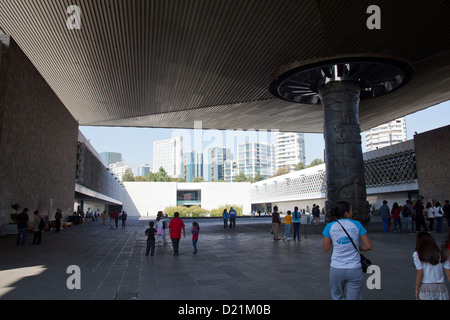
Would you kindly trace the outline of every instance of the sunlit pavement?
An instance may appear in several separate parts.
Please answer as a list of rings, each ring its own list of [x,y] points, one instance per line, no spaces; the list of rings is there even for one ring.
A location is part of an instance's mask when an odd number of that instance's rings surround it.
[[[322,231],[325,224],[302,226],[302,241],[274,241],[271,232],[271,218],[238,218],[235,230],[224,229],[221,219],[198,219],[200,226],[200,237],[198,243],[198,253],[194,256],[190,231],[193,219],[184,219],[186,226],[186,238],[182,238],[180,244],[180,255],[175,257],[170,243],[156,247],[155,256],[145,256],[146,238],[144,234],[149,220],[128,219],[126,228],[110,229],[109,222],[105,225],[100,221],[64,229],[59,233],[51,232],[43,233],[41,245],[31,245],[33,234],[28,233],[26,246],[17,246],[15,235],[0,239],[0,299],[20,299],[43,300],[64,299],[111,300],[115,299],[164,300],[172,299],[207,300],[330,300],[328,275],[331,252],[324,253],[322,249]],[[414,300],[415,270],[412,257],[415,245],[415,234],[382,233],[381,218],[374,217],[368,229],[374,249],[364,254],[380,267],[379,289],[365,286],[363,299],[404,300]],[[444,221],[444,234],[432,233],[440,246],[448,227]],[[70,266],[79,266],[79,273],[71,271]],[[368,273],[365,278],[374,281]],[[280,237],[285,232],[281,226]]]

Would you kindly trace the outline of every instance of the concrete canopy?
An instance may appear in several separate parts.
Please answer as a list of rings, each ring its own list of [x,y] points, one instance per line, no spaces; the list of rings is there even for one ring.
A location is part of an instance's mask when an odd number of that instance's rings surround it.
[[[344,1],[308,0],[298,1],[264,0],[61,0],[49,1],[1,0],[0,5],[0,29],[18,44],[80,125],[107,126],[193,128],[195,121],[202,121],[203,128],[228,129],[276,129],[295,132],[323,132],[323,112],[321,106],[296,104],[277,99],[268,91],[272,73],[287,65],[305,64],[309,61],[349,56],[389,56],[408,61],[415,71],[412,79],[406,86],[388,95],[364,101],[360,105],[360,129],[364,130],[450,99],[450,2],[441,0],[422,1],[390,0],[375,1],[381,12],[381,29],[369,30],[366,23],[371,14],[366,12],[373,1],[360,0]],[[66,22],[73,12],[66,9],[75,4],[81,9],[81,29],[68,29]]]

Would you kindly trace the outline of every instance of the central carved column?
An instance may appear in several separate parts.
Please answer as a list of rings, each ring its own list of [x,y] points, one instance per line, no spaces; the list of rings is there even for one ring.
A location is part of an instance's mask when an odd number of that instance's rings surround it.
[[[324,111],[324,119],[325,161],[327,165],[326,173],[327,187],[327,200],[325,206],[327,212],[337,202],[343,200],[352,204],[353,212],[353,217],[363,222],[370,220],[369,211],[369,204],[366,199],[366,191],[364,165],[361,144],[361,133],[359,119],[360,86],[357,82],[349,81],[333,81],[320,86],[318,89]]]

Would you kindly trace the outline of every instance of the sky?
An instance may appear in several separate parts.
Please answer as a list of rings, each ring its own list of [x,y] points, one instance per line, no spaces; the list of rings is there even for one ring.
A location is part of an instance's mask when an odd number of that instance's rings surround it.
[[[80,130],[89,141],[98,153],[107,151],[121,153],[124,161],[133,168],[133,173],[137,175],[137,167],[142,164],[148,164],[153,165],[153,142],[179,136],[183,136],[183,152],[188,152],[194,150],[206,152],[212,146],[223,146],[235,149],[237,145],[245,141],[256,142],[272,143],[272,134],[268,131],[243,131],[239,132],[233,131],[206,130],[194,132],[194,130],[184,129],[138,128],[110,127],[96,127],[80,126]],[[406,116],[407,139],[412,139],[415,132],[421,133],[445,126],[450,125],[450,100],[410,115]],[[324,142],[322,134],[305,134],[306,163],[308,163],[317,158],[324,159]],[[363,151],[365,151],[365,141],[363,132]],[[236,157],[236,152],[232,150]]]

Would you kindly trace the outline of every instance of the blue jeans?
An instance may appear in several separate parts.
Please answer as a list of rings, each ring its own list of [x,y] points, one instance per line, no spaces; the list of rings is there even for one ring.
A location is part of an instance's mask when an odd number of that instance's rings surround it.
[[[20,241],[21,241],[23,246],[24,244],[25,246],[26,242],[27,228],[26,227],[22,228],[18,228],[17,239],[17,245],[20,245]]]
[[[180,239],[171,238],[174,252],[175,253],[173,254],[177,256],[179,253],[179,245]]]
[[[410,217],[404,217],[403,233],[404,231],[405,233],[406,226],[409,224],[411,234],[412,233],[414,232],[412,222],[412,217],[408,216]]]
[[[192,240],[194,251],[195,252],[197,252],[197,243],[198,239],[194,239]]]
[[[397,229],[397,224],[399,229],[399,231],[402,232],[401,219],[393,219],[394,221],[394,230],[396,233]]]
[[[293,239],[295,240],[297,236],[298,240],[302,239],[301,238],[300,233],[300,223],[298,222],[294,222],[293,225],[294,228],[292,229],[294,230],[293,233]]]
[[[284,236],[285,238],[289,238],[291,225],[287,224],[285,226],[285,232]]]
[[[331,295],[333,300],[362,300],[363,282],[363,275],[362,268],[360,267],[352,269],[342,269],[330,267],[330,285]]]
[[[154,254],[155,248],[155,240],[153,239],[148,239],[147,241],[146,252],[146,256],[148,256],[150,251],[151,256],[155,255]]]
[[[386,219],[382,219],[383,221],[384,228],[384,232],[388,232],[388,226],[389,220],[388,218]]]
[[[443,218],[444,217],[436,217],[437,225],[436,232],[442,232]]]

